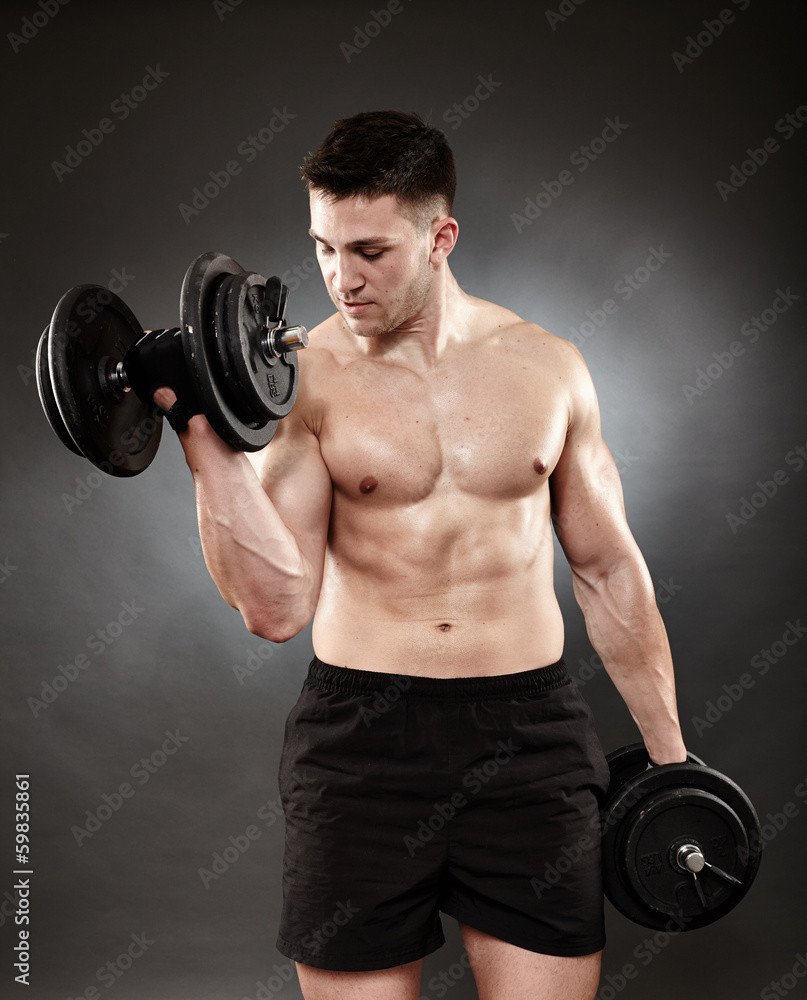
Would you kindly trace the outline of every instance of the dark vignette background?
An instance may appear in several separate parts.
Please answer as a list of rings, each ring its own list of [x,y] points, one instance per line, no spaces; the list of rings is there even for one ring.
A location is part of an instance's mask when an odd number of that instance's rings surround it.
[[[97,2],[30,2],[0,7],[3,35],[40,25],[24,44],[3,38],[3,176],[0,233],[2,421],[2,773],[0,781],[0,979],[3,993],[41,998],[94,997],[234,1000],[301,995],[287,961],[275,951],[283,844],[276,775],[283,725],[311,656],[310,632],[276,648],[249,634],[212,585],[200,553],[190,476],[170,429],[150,470],[130,482],[98,477],[54,438],[38,406],[31,352],[60,295],[75,283],[125,281],[124,297],[145,327],[174,325],[182,276],[190,260],[205,249],[224,251],[252,270],[293,276],[292,319],[312,327],[331,311],[314,263],[297,165],[337,117],[375,108],[414,109],[446,129],[458,161],[460,242],[450,261],[461,286],[579,343],[599,390],[605,435],[622,471],[629,519],[654,577],[676,660],[681,717],[690,749],[743,783],[763,818],[768,850],[756,887],[740,907],[718,925],[687,935],[660,939],[609,910],[602,997],[738,999],[806,992],[791,970],[805,947],[805,641],[791,642],[807,619],[802,550],[807,466],[794,449],[807,445],[804,405],[804,177],[806,129],[776,131],[776,122],[799,109],[807,119],[801,4],[776,2],[431,2]],[[12,776],[31,773],[33,803],[32,986],[13,983]],[[562,559],[556,577],[568,627],[566,658],[594,709],[606,749],[635,739],[634,726],[591,650]],[[448,944],[425,962],[423,997],[476,997],[455,923],[445,918]],[[178,208],[233,159],[242,171],[188,222]],[[53,166],[105,117],[115,127],[79,166],[58,178]],[[779,146],[736,191],[720,194],[716,184],[772,137]],[[128,780],[135,793],[79,845],[74,832]],[[575,152],[600,134],[608,117],[628,126],[582,173]],[[526,226],[513,220],[566,168],[575,180]],[[124,120],[114,102],[140,84],[150,68],[168,75]],[[288,123],[249,161],[243,145],[280,111]],[[96,635],[117,620],[125,603],[141,611],[108,645]],[[234,842],[250,847],[213,879],[200,876]],[[479,372],[480,407],[496,407],[496,372]],[[746,325],[777,303],[790,303],[763,332]],[[698,33],[708,45],[677,67],[673,57]],[[639,271],[653,249],[667,256],[656,272]],[[131,961],[132,936],[146,935],[146,951]],[[631,298],[616,283],[635,272]],[[167,733],[174,733],[176,754],[162,755]],[[721,9],[734,18],[715,34]],[[355,46],[356,30],[380,22]],[[470,99],[487,79],[485,100]]]

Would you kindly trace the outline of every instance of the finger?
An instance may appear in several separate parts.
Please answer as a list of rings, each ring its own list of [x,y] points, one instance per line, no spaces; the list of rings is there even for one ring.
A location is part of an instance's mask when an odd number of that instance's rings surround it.
[[[176,393],[169,387],[163,386],[155,390],[153,397],[156,404],[166,411],[170,409],[177,400]]]

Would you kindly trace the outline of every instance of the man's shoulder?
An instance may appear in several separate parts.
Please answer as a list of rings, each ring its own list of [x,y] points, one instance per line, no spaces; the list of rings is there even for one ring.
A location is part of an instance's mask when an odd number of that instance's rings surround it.
[[[585,364],[579,351],[571,342],[554,334],[536,322],[528,321],[506,307],[479,299],[470,299],[479,316],[478,331],[481,337],[493,340],[498,346],[539,355],[543,364],[552,364],[571,374],[585,370]]]
[[[302,354],[305,358],[305,367],[311,370],[330,367],[338,363],[339,359],[343,359],[352,346],[339,320],[339,315],[334,313],[308,331],[309,345]]]
[[[311,345],[320,349],[329,347],[335,338],[343,332],[338,313],[333,313],[309,330],[309,341]]]

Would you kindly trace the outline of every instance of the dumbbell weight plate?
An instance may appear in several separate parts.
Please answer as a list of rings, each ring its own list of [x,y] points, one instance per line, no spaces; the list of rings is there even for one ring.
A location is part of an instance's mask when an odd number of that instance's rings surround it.
[[[616,793],[629,779],[637,776],[647,770],[650,765],[650,760],[645,744],[640,742],[625,746],[608,754],[607,759],[611,776],[606,800],[611,799]],[[687,757],[688,762],[704,765],[703,761],[693,754],[688,752]]]
[[[692,875],[681,871],[676,862],[677,851],[685,843],[700,847],[705,858],[745,886],[747,867],[741,859],[748,856],[748,836],[742,822],[732,807],[721,797],[699,788],[667,788],[646,798],[638,815],[631,824],[623,846],[629,869],[631,886],[640,900],[651,909],[665,916],[678,910],[693,928],[713,922],[739,902],[738,886],[704,868],[698,876],[701,884],[701,897]],[[685,833],[670,837],[676,829]]]
[[[254,414],[245,404],[243,395],[239,395],[234,361],[227,352],[228,340],[225,334],[225,306],[228,290],[238,275],[226,274],[216,279],[209,294],[214,297],[212,305],[214,330],[211,342],[214,348],[209,354],[212,376],[228,404],[240,420],[250,425],[254,424]]]
[[[296,398],[298,366],[296,351],[285,353],[278,358],[264,355],[262,343],[266,327],[262,308],[265,294],[266,279],[257,273],[246,273],[235,275],[227,282],[224,302],[224,328],[222,342],[234,373],[237,387],[245,405],[265,419],[280,420],[289,414]]]
[[[261,309],[266,279],[253,271],[224,276],[216,282],[214,309],[215,337],[213,341],[215,348],[211,361],[215,379],[228,404],[240,420],[251,427],[261,426],[268,420],[278,420],[292,408],[272,407],[272,391],[279,400],[281,394],[294,400],[291,390],[296,385],[283,373],[289,370],[287,366],[278,366],[278,359],[271,357],[267,360],[263,355],[262,343],[266,335],[266,324]]]
[[[37,387],[41,404],[51,427],[65,446],[77,455],[82,456],[82,453],[71,437],[59,411],[53,391],[48,366],[48,342],[49,327],[46,327],[38,343],[35,366]]]
[[[222,360],[228,348],[218,343],[224,332],[223,302],[218,293],[220,286],[233,276],[247,273],[238,263],[222,254],[208,252],[196,258],[186,272],[181,291],[180,312],[184,353],[188,369],[199,391],[207,418],[218,435],[234,448],[249,452],[259,450],[269,443],[277,427],[277,421],[267,418],[243,420],[243,409],[235,402],[233,394],[238,391],[232,380],[224,375]]]
[[[80,285],[68,290],[56,306],[47,335],[40,343],[41,353],[47,352],[47,379],[43,359],[37,366],[40,399],[53,429],[66,445],[65,431],[77,450],[105,473],[119,477],[129,477],[140,473],[151,463],[159,445],[162,421],[154,416],[155,405],[141,402],[134,392],[114,392],[108,378],[128,350],[143,334],[142,328],[126,304],[106,288],[95,285]],[[54,418],[57,412],[62,425]]]
[[[606,895],[618,910],[639,924],[657,929],[694,930],[722,917],[741,901],[755,877],[761,860],[759,851],[749,849],[749,841],[760,826],[752,805],[740,788],[727,777],[699,763],[661,765],[631,777],[609,794],[604,811],[603,834],[603,882]],[[677,850],[686,843],[699,846],[707,863],[741,882],[738,886],[707,867],[698,876],[703,897],[698,894],[694,875],[679,869],[675,860]]]

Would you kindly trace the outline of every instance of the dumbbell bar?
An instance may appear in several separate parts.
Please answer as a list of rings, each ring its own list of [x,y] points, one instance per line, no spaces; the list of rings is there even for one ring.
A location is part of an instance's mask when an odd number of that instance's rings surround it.
[[[752,803],[738,785],[691,754],[686,762],[649,768],[649,757],[643,744],[632,744],[607,756],[611,774],[603,817],[603,883],[606,896],[621,913],[641,925],[659,930],[691,930],[710,924],[732,910],[749,890],[761,863],[759,822]]]
[[[84,456],[105,472],[121,477],[137,475],[149,466],[159,446],[163,412],[156,408],[150,393],[131,391],[134,372],[141,374],[158,358],[173,357],[184,386],[219,436],[237,450],[257,451],[270,442],[279,421],[291,411],[298,389],[297,351],[309,344],[305,327],[284,325],[289,289],[275,276],[268,280],[221,254],[205,253],[196,258],[187,270],[180,294],[180,328],[146,335],[128,306],[118,296],[97,285],[74,286],[61,298],[37,348],[36,371],[40,400],[52,429],[72,452]],[[155,371],[152,385],[171,384],[170,377],[163,383]]]

